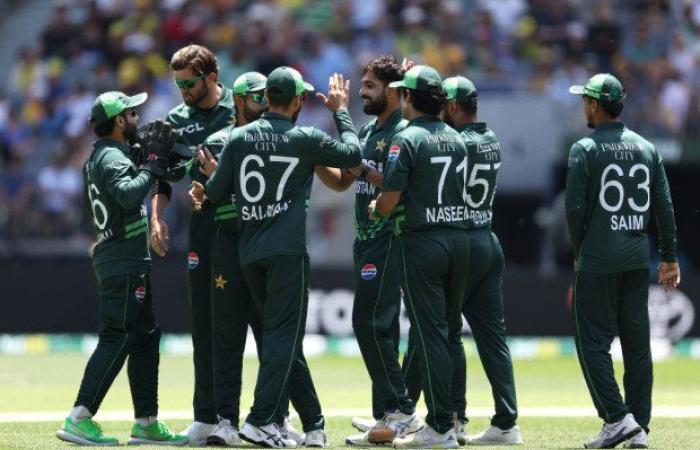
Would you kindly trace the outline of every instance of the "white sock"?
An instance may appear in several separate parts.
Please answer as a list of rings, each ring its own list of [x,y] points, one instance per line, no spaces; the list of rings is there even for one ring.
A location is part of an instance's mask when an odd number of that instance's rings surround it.
[[[94,415],[85,407],[80,405],[73,407],[69,414],[69,417],[76,422],[79,422],[86,418],[90,418]]]
[[[149,417],[137,418],[135,419],[137,424],[138,424],[142,426],[147,426],[152,424],[156,422],[158,417],[154,416],[147,416]]]

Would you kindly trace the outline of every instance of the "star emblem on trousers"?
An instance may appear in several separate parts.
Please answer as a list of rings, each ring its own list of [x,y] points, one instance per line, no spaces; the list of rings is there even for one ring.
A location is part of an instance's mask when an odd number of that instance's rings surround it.
[[[222,289],[222,291],[225,287],[225,284],[229,282],[228,281],[224,279],[222,275],[220,274],[214,279],[216,286],[214,286],[218,289]]]

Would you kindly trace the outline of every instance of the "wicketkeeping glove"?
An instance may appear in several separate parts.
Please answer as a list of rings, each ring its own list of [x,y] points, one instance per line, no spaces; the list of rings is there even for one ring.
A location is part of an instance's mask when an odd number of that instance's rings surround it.
[[[150,171],[157,177],[164,177],[166,173],[168,165],[168,159],[173,150],[177,135],[170,124],[158,120],[149,123],[144,130],[139,130],[139,139],[144,150],[144,157],[140,169]]]

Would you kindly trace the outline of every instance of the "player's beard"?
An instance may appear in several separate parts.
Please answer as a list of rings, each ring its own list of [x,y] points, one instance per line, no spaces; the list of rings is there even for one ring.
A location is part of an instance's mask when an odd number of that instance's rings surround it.
[[[455,124],[452,118],[447,110],[445,110],[443,116],[442,114],[443,121],[444,123],[453,128],[455,128]]]
[[[183,96],[184,103],[188,106],[192,107],[198,104],[208,96],[209,92],[207,85],[203,82],[200,90],[196,92],[191,93],[191,96]]]
[[[245,118],[247,123],[250,123],[255,121],[258,120],[264,111],[264,109],[262,109],[258,111],[256,111],[250,108],[245,104],[244,104],[242,113]]]
[[[374,99],[367,97],[363,97],[363,99],[369,100],[363,107],[363,112],[368,115],[378,115],[382,113],[386,109],[387,105],[387,101],[386,94],[382,92],[380,96]]]
[[[130,144],[132,144],[136,142],[137,138],[137,127],[135,123],[132,123],[127,121],[124,130],[124,136]]]
[[[302,108],[302,105],[301,102],[298,108],[292,115],[292,122],[296,124],[297,120]]]

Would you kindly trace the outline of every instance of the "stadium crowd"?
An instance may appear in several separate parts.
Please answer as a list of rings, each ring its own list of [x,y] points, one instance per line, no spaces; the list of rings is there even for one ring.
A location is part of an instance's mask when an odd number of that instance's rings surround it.
[[[267,74],[280,64],[296,67],[308,81],[324,91],[329,75],[339,71],[351,77],[355,94],[361,69],[371,57],[384,53],[428,63],[445,76],[468,75],[479,87],[481,94],[531,92],[579,112],[578,98],[567,93],[568,86],[585,81],[591,73],[611,71],[623,81],[629,95],[625,110],[625,123],[645,135],[686,139],[700,138],[700,28],[700,2],[689,0],[474,0],[160,0],[69,0],[58,3],[38,42],[19,50],[8,81],[0,88],[0,240],[35,236],[76,237],[89,233],[81,208],[82,176],[80,171],[94,140],[87,119],[97,93],[116,89],[131,93],[148,91],[150,99],[142,112],[142,122],[162,117],[181,100],[167,64],[174,50],[194,41],[217,51],[221,81],[230,86],[237,75],[251,69]],[[334,128],[321,104],[311,101],[298,121],[328,130]],[[179,208],[173,208],[173,235],[184,232],[189,203],[182,188]],[[364,120],[359,103],[352,109],[358,126]],[[332,220],[322,214],[315,216],[320,221]]]

